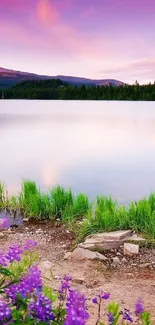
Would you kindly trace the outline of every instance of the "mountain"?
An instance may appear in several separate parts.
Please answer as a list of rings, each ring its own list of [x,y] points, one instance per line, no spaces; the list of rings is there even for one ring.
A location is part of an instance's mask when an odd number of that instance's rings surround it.
[[[19,71],[11,70],[0,67],[0,88],[8,88],[22,81],[31,80],[35,80],[56,79],[60,79],[65,82],[69,83],[73,85],[97,85],[103,86],[110,85],[119,86],[124,84],[123,82],[113,79],[92,79],[84,78],[69,76],[57,75],[59,76],[50,76],[40,75],[32,73],[23,72]]]

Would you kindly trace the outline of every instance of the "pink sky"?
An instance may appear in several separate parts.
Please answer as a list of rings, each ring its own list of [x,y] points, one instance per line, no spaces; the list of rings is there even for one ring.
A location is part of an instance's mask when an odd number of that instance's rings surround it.
[[[24,0],[0,0],[0,66],[8,68],[42,74],[55,75],[59,74],[80,76],[94,78],[113,78],[132,83],[137,80],[141,83],[147,82],[155,80],[155,39],[154,35],[155,27],[155,0]]]

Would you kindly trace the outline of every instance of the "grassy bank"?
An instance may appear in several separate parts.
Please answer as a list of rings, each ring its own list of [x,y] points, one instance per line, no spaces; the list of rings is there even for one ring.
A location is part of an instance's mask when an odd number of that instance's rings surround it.
[[[23,181],[21,191],[18,196],[8,197],[7,191],[3,184],[0,183],[0,210],[5,210],[15,216],[21,213],[23,217],[32,218],[42,220],[44,219],[55,220],[59,218],[63,222],[70,223],[72,226],[78,233],[79,238],[82,239],[90,234],[98,232],[123,229],[132,229],[138,232],[141,232],[150,237],[155,238],[155,194],[151,194],[149,198],[145,198],[137,202],[133,202],[127,207],[121,206],[110,197],[97,197],[96,202],[90,202],[87,196],[81,193],[76,196],[73,194],[71,190],[66,190],[58,185],[46,194],[42,193],[35,183],[30,181]]]

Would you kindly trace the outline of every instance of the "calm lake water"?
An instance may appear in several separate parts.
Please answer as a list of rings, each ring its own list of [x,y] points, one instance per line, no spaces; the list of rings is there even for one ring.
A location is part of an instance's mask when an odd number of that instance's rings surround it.
[[[8,188],[10,194],[16,193],[20,188],[21,179],[30,179],[36,181],[43,190],[53,186],[59,184],[67,188],[72,188],[76,194],[81,191],[89,195],[91,200],[97,195],[111,195],[122,203],[128,203],[131,199],[135,200],[140,198],[145,195],[149,195],[151,191],[155,191],[155,102],[139,102],[73,101],[7,101],[0,100],[0,180],[4,181]]]

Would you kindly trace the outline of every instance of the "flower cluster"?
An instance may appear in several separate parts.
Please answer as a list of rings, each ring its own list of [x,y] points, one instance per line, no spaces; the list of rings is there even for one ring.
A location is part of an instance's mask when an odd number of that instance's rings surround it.
[[[143,305],[142,300],[138,300],[135,306],[135,315],[138,316],[144,312],[144,308]]]
[[[59,296],[60,301],[64,301],[66,297],[67,293],[67,292],[70,288],[70,283],[72,279],[72,277],[65,275],[62,281],[61,282],[61,286],[59,292],[60,295]]]
[[[8,321],[10,319],[12,312],[11,308],[10,308],[6,302],[2,300],[0,300],[0,324],[4,324],[4,322]]]
[[[8,264],[13,263],[15,261],[21,262],[21,255],[25,252],[23,251],[31,250],[32,248],[37,246],[37,242],[31,240],[27,240],[25,246],[23,247],[17,244],[11,245],[7,253],[6,254],[2,252],[1,254],[0,252],[0,266],[8,266]]]
[[[64,323],[64,325],[85,325],[89,317],[86,306],[86,300],[84,296],[80,294],[73,290],[70,290],[68,300],[66,305],[67,307],[67,314],[66,319]]]
[[[9,249],[7,253],[0,253],[0,324],[6,325],[7,324],[43,324],[53,325],[52,323],[59,325],[85,325],[89,317],[87,310],[86,301],[85,297],[74,290],[71,289],[70,281],[73,279],[69,276],[65,276],[61,282],[61,287],[59,291],[59,300],[53,308],[52,295],[50,297],[50,290],[48,293],[43,286],[41,276],[41,272],[35,264],[29,267],[27,272],[23,273],[19,279],[13,278],[13,273],[8,269],[13,262],[13,267],[19,269],[22,256],[22,254],[33,249],[37,244],[35,241],[27,240],[25,245],[23,247],[19,245],[12,245]],[[108,305],[108,311],[107,316],[109,325],[116,325],[120,324],[133,323],[133,318],[131,313],[127,308],[120,312],[119,309],[119,305],[112,303]],[[97,325],[101,324],[101,308],[103,301],[107,301],[110,297],[109,293],[101,290],[98,295],[91,301],[98,306],[98,318],[96,324]],[[143,325],[151,324],[149,316],[146,317],[146,323],[144,320],[144,309],[142,301],[138,300],[135,306],[135,315],[138,321],[143,320]],[[27,252],[25,255],[24,264],[27,257],[32,255]],[[28,257],[28,262],[27,266],[29,266],[30,261]]]
[[[38,268],[37,266],[32,266],[29,270],[27,275],[25,275],[23,276],[18,284],[14,284],[5,290],[7,297],[11,299],[14,303],[15,302],[19,295],[23,298],[31,297],[30,296],[31,294],[37,292],[41,293],[42,287],[41,272]]]
[[[133,323],[133,319],[131,315],[132,315],[130,311],[128,309],[124,308],[124,311],[122,311],[119,313],[123,316],[123,320],[126,320],[128,322]]]
[[[34,319],[37,319],[43,322],[49,321],[50,320],[54,320],[54,315],[52,311],[52,304],[51,300],[46,297],[41,293],[39,294],[34,299],[34,301],[30,303],[28,307],[29,313]]]

